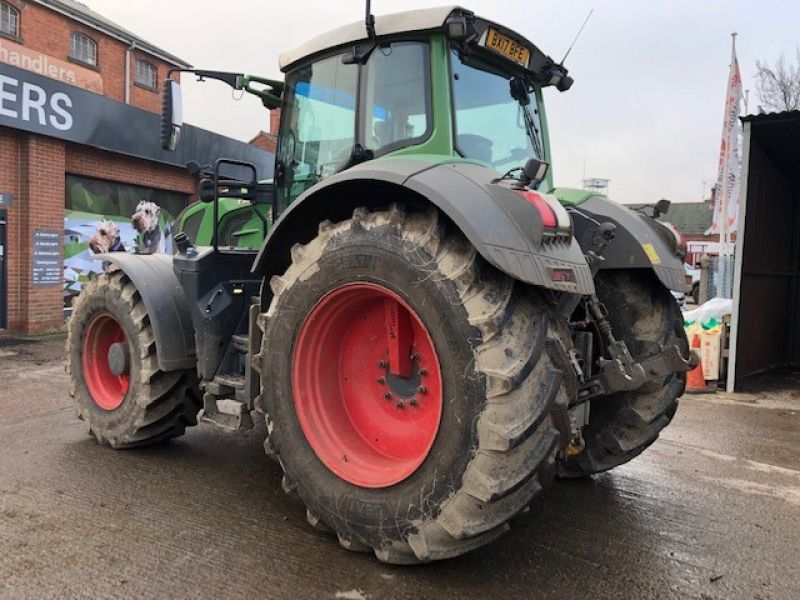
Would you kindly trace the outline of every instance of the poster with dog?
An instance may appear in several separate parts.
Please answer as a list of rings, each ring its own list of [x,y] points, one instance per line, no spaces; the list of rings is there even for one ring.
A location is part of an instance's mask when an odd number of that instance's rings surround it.
[[[93,260],[92,255],[112,252],[124,252],[144,254],[166,253],[171,254],[173,250],[172,237],[174,220],[186,204],[186,196],[134,186],[67,176],[67,199],[65,215],[64,284],[64,306],[69,307],[84,283],[103,270],[103,261]]]

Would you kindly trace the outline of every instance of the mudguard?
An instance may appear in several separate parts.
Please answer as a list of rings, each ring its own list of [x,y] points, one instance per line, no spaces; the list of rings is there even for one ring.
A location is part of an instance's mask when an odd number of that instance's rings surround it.
[[[498,174],[483,166],[465,161],[441,164],[418,158],[389,158],[370,161],[331,176],[303,193],[280,217],[262,246],[253,267],[253,273],[268,277],[288,268],[290,248],[294,242],[305,242],[316,236],[318,223],[327,218],[334,221],[347,219],[356,206],[381,207],[396,201],[434,205],[453,221],[486,260],[500,270],[521,281],[554,290],[583,295],[594,293],[593,278],[579,245],[571,236],[546,236],[540,215],[536,209],[505,185],[491,183]],[[263,293],[262,303],[268,300]]]
[[[128,276],[136,287],[144,303],[154,333],[159,367],[163,371],[171,371],[196,367],[196,357],[194,332],[188,304],[183,290],[173,270],[172,256],[162,254],[138,255],[121,252],[93,255],[93,259],[111,262]]]
[[[569,209],[578,239],[582,239],[582,233],[590,224],[592,219],[601,222],[610,222],[616,225],[616,235],[604,252],[600,269],[629,269],[633,268],[652,269],[660,281],[670,290],[686,292],[688,287],[685,281],[685,272],[677,243],[672,233],[665,227],[653,219],[640,214],[603,196],[592,196],[578,206]]]

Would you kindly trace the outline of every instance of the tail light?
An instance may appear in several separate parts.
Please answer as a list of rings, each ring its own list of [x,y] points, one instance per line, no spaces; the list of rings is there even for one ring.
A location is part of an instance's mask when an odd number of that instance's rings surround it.
[[[536,209],[540,216],[544,227],[554,233],[568,235],[571,233],[571,221],[569,215],[563,207],[554,199],[551,201],[539,194],[528,190],[515,190],[520,196]]]

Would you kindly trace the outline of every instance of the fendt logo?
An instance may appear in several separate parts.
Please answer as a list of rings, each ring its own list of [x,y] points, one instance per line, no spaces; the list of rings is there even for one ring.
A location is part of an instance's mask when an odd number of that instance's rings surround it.
[[[72,127],[74,122],[71,110],[74,102],[66,92],[56,92],[49,95],[45,89],[37,85],[8,76],[0,74],[0,117],[6,117],[23,121],[29,123],[33,122],[45,127],[49,126],[61,131],[69,131]]]

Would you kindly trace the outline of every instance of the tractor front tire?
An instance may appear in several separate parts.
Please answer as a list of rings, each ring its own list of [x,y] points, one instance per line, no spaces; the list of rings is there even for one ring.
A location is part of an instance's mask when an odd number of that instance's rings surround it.
[[[139,292],[124,272],[117,270],[102,274],[85,284],[75,303],[69,323],[66,347],[69,388],[78,415],[98,442],[116,448],[126,448],[155,443],[182,435],[187,426],[195,425],[201,404],[196,373],[192,370],[166,372],[159,370],[154,335],[147,312]]]
[[[583,430],[585,446],[581,453],[558,460],[558,476],[567,478],[582,477],[609,470],[635,458],[656,440],[659,434],[671,421],[677,409],[679,397],[685,392],[686,373],[679,372],[646,383],[638,389],[590,399],[589,423]],[[657,280],[652,272],[644,270],[619,271],[602,271],[595,279],[598,298],[607,308],[609,321],[615,336],[625,342],[634,359],[646,357],[658,353],[662,348],[677,345],[684,357],[690,355],[680,310],[670,292]]]
[[[284,471],[284,490],[298,494],[306,505],[309,522],[317,529],[333,532],[344,548],[374,553],[382,562],[412,564],[457,556],[488,543],[509,528],[508,522],[552,483],[556,458],[566,445],[568,433],[567,397],[574,380],[565,347],[571,342],[539,294],[489,266],[459,232],[450,230],[436,210],[410,212],[394,206],[374,213],[359,207],[347,221],[321,224],[315,240],[292,248],[292,264],[282,276],[271,278],[272,301],[259,321],[264,333],[261,364],[268,453],[278,459]],[[403,355],[392,352],[394,339],[404,339],[411,352],[405,375],[392,374],[393,361],[403,362]]]

